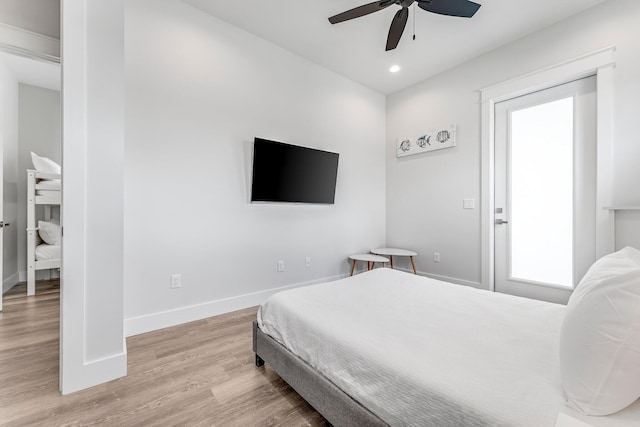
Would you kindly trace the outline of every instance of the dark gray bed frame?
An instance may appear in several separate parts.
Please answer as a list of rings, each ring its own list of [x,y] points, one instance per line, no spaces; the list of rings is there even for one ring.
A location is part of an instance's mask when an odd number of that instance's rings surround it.
[[[261,331],[256,321],[253,321],[253,348],[256,366],[261,367],[266,361],[276,373],[334,426],[357,426],[370,427],[387,426],[389,425],[348,395],[298,357],[272,338]]]

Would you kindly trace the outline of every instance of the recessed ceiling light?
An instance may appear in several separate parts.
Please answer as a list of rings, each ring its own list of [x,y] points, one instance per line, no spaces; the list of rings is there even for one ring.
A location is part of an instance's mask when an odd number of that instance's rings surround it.
[[[399,71],[400,71],[401,67],[397,65],[393,65],[389,70],[391,73],[395,73]]]

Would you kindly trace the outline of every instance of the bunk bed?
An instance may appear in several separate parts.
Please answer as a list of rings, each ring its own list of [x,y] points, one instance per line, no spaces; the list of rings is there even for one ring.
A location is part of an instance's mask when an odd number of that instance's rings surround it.
[[[35,170],[27,170],[27,295],[35,295],[35,276],[37,270],[56,269],[61,268],[60,225],[56,224],[52,214],[53,207],[60,206],[61,200],[61,174],[56,174],[39,172]],[[43,218],[38,220],[37,206],[43,206],[44,210]]]

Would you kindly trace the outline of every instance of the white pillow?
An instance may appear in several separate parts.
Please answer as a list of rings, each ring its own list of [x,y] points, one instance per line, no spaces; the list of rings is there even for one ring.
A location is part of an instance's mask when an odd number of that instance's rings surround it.
[[[60,225],[54,222],[38,221],[38,228],[39,234],[42,240],[46,243],[50,245],[60,245],[61,237],[61,230]]]
[[[35,169],[39,172],[53,174],[61,174],[61,167],[57,163],[50,159],[45,157],[41,157],[32,152],[31,151],[31,156],[33,165]]]
[[[563,385],[569,406],[587,415],[608,415],[623,409],[640,397],[640,251],[629,246],[622,250],[604,257],[594,263],[570,297],[560,335],[560,365]]]

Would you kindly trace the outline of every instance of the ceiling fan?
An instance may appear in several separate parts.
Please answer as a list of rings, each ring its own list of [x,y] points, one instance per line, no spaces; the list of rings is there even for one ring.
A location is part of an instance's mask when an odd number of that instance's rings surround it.
[[[406,25],[409,13],[408,9],[415,1],[421,9],[434,13],[451,16],[470,18],[477,12],[481,5],[467,0],[380,0],[354,8],[329,18],[330,24],[335,24],[370,14],[384,9],[394,4],[401,6],[401,9],[395,14],[389,30],[386,47],[386,51],[392,50],[397,47]]]

